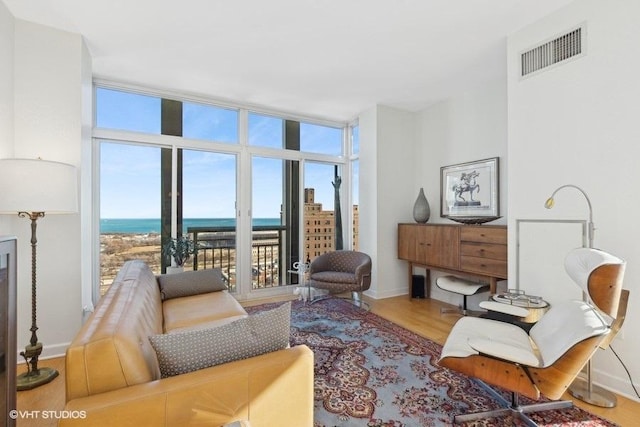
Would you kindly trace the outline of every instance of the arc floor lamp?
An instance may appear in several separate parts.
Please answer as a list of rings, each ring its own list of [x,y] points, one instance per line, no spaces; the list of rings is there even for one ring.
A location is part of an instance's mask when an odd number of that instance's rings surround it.
[[[0,159],[0,213],[9,214],[16,214],[31,221],[31,246],[32,252],[31,265],[32,269],[31,292],[32,319],[30,343],[21,354],[27,363],[27,372],[19,375],[16,382],[18,390],[28,390],[50,382],[59,375],[55,369],[38,367],[38,359],[43,349],[43,344],[37,340],[37,319],[36,252],[37,244],[36,231],[38,219],[43,218],[47,214],[65,214],[77,212],[78,208],[77,193],[77,172],[74,166],[63,163],[34,159]]]
[[[617,402],[615,394],[592,383],[592,371],[591,360],[586,365],[586,378],[577,377],[569,388],[568,391],[571,395],[585,402],[597,406],[610,408],[615,406]],[[589,217],[587,225],[588,237],[588,248],[594,248],[594,238],[595,228],[593,220],[593,211],[591,202],[585,191],[576,185],[570,184],[566,184],[557,188],[545,202],[545,208],[550,209],[554,207],[556,193],[565,188],[572,188],[580,192],[586,200],[589,212]],[[587,297],[583,294],[585,299]]]

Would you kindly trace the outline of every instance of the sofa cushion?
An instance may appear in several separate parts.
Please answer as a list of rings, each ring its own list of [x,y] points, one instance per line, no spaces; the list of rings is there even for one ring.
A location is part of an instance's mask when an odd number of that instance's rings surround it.
[[[274,309],[243,318],[218,327],[169,334],[153,335],[148,338],[156,352],[162,378],[178,375],[216,365],[247,358],[283,349],[289,346],[290,328],[290,317],[291,303],[289,302]]]
[[[164,319],[163,330],[166,333],[178,332],[195,329],[205,329],[211,327],[216,326],[246,317],[247,313],[237,300],[227,291],[220,291],[167,300],[162,303],[163,321]]]
[[[163,300],[219,291],[227,289],[220,268],[208,269],[182,272],[174,274],[165,274],[157,276],[157,278]]]

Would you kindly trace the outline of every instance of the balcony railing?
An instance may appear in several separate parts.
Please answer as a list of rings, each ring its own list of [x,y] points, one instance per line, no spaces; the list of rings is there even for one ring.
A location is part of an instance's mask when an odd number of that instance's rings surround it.
[[[191,235],[198,251],[193,256],[193,269],[220,268],[227,281],[230,290],[235,290],[236,284],[236,227],[187,227],[187,233]],[[284,242],[283,237],[286,226],[253,226],[252,231],[252,285],[254,289],[282,286],[283,271],[282,250]]]

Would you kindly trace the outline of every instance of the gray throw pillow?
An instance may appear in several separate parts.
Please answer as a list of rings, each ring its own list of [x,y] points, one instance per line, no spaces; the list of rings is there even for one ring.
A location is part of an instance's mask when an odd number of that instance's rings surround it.
[[[288,302],[274,309],[246,317],[221,326],[207,329],[149,336],[150,342],[156,352],[162,378],[173,376],[237,360],[248,358],[283,349],[289,347],[291,302]]]
[[[160,287],[161,295],[163,300],[225,290],[227,289],[223,276],[220,268],[208,269],[182,272],[173,274],[165,274],[157,276],[157,280]]]

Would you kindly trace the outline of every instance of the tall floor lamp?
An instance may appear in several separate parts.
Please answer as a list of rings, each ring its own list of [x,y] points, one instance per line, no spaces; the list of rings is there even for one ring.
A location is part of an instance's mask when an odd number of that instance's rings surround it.
[[[586,379],[577,377],[571,385],[568,390],[571,395],[583,401],[596,406],[608,408],[616,406],[617,400],[615,394],[592,383],[592,368],[590,359],[586,366]],[[585,191],[579,187],[571,184],[559,186],[546,201],[544,207],[551,210],[555,203],[554,197],[557,192],[565,188],[572,188],[580,192],[586,200],[589,209],[588,232],[588,247],[593,249],[595,228],[593,221],[593,212],[591,202]],[[586,293],[583,293],[583,298],[587,299]]]
[[[16,214],[31,221],[31,247],[32,251],[31,266],[32,270],[31,293],[32,324],[30,342],[21,353],[27,363],[27,372],[19,375],[16,382],[18,390],[29,390],[52,381],[58,374],[57,370],[38,366],[38,359],[43,349],[43,344],[39,342],[36,332],[38,328],[36,320],[37,307],[36,266],[36,254],[37,240],[36,236],[37,220],[48,214],[63,214],[77,212],[78,207],[77,196],[77,173],[75,167],[67,164],[37,159],[0,159],[0,213],[9,214]]]

